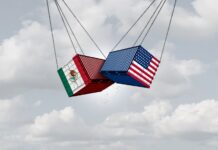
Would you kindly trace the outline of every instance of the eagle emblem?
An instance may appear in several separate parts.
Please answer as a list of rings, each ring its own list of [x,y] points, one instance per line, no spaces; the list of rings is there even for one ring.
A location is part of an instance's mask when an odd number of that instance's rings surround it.
[[[70,81],[75,82],[78,78],[78,74],[75,70],[71,70],[70,73]]]

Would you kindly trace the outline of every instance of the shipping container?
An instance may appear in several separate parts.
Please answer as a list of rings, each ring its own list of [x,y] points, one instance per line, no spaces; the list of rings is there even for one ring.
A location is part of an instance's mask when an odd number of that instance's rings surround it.
[[[81,55],[76,55],[69,63],[60,69],[59,68],[58,73],[64,86],[69,97],[77,96],[82,95],[93,93],[100,92],[107,88],[113,84],[113,81],[103,76],[100,72],[100,70],[105,60],[87,56]]]
[[[150,87],[155,76],[155,75],[160,63],[160,61],[140,45],[133,47],[129,48],[111,52],[110,53],[105,62],[101,70],[101,73],[108,78],[117,83],[135,86],[150,88]]]

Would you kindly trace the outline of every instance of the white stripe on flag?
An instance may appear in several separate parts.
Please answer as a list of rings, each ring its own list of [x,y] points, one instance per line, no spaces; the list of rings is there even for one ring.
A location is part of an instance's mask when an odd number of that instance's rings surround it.
[[[154,77],[155,74],[154,74],[148,70],[144,68],[136,62],[134,60],[133,63],[135,65],[147,73],[151,76]]]
[[[132,65],[131,64],[130,69],[131,69],[145,77],[145,78],[151,82],[152,82],[152,79],[151,78],[141,71],[137,69],[137,68]]]
[[[149,86],[151,84],[149,83],[138,75],[131,70],[128,71],[128,72],[136,77],[140,80],[145,84]]]

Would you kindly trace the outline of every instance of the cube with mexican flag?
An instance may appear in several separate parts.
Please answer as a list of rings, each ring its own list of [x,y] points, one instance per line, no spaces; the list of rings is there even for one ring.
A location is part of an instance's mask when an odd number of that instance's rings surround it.
[[[87,56],[83,55],[76,55],[71,61],[64,66],[58,70],[58,73],[69,97],[77,96],[87,94],[93,93],[100,92],[107,88],[113,84],[113,81],[103,76],[100,72],[100,70],[105,60]]]

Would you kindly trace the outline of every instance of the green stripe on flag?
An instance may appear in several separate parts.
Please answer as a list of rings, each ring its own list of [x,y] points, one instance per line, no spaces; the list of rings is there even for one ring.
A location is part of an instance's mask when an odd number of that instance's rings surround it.
[[[58,73],[64,86],[67,93],[69,97],[72,97],[73,96],[73,92],[68,81],[62,68],[58,70]]]

